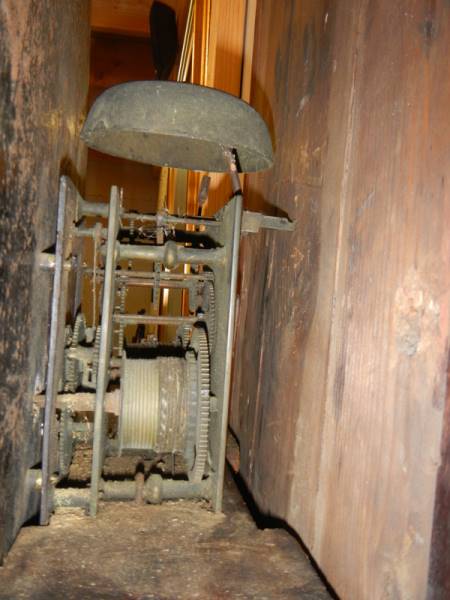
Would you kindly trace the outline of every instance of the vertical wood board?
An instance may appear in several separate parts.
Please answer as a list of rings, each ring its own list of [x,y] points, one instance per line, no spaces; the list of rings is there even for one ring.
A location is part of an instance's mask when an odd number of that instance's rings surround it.
[[[375,3],[364,1],[287,3],[282,7],[268,0],[258,3],[253,64],[252,103],[270,123],[276,145],[276,165],[269,174],[249,176],[250,203],[274,205],[298,221],[294,234],[267,233],[261,240],[245,241],[241,281],[231,423],[240,440],[242,473],[261,508],[285,519],[300,535],[338,593],[344,598],[424,598],[427,591],[437,472],[441,459],[441,439],[446,389],[449,309],[450,207],[448,185],[450,166],[449,124],[450,86],[448,77],[450,56],[449,3],[442,1]]]

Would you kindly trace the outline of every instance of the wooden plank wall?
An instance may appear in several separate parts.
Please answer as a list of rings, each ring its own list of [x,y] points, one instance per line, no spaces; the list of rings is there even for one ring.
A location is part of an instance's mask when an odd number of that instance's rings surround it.
[[[440,552],[433,552],[433,569],[429,571],[431,536],[448,552],[449,493],[440,454],[449,461],[448,436],[442,440],[447,381],[449,297],[450,219],[449,175],[450,171],[450,4],[444,0],[400,0],[393,2],[307,0],[279,2],[260,0],[257,9],[251,102],[267,120],[276,146],[276,164],[270,172],[247,178],[247,205],[273,207],[298,221],[293,234],[271,233],[245,241],[241,271],[231,424],[240,441],[242,474],[261,509],[284,519],[298,532],[340,597],[356,600],[382,598],[414,599],[450,597]],[[433,522],[436,501],[441,511]]]
[[[208,48],[206,66],[206,78],[205,85],[209,86],[239,97],[241,93],[241,82],[245,35],[247,2],[243,0],[211,0]],[[203,214],[213,215],[227,202],[231,195],[231,188],[228,175],[213,173],[209,173],[211,179],[207,203]]]
[[[36,502],[25,503],[25,481],[27,469],[39,464],[41,435],[38,415],[33,413],[32,397],[43,390],[45,381],[51,275],[39,271],[37,258],[39,253],[54,246],[59,179],[62,174],[68,174],[78,186],[82,186],[86,162],[86,152],[79,140],[87,99],[89,52],[89,4],[87,0],[72,0],[63,2],[51,0],[1,0],[0,5],[0,67],[2,78],[0,93],[0,190],[1,208],[0,233],[0,562],[24,520],[30,518],[36,509]],[[37,490],[33,500],[40,498]]]
[[[113,0],[91,0],[91,25],[94,31],[129,36],[134,36],[149,37],[149,15],[153,0]],[[164,3],[173,9],[177,15],[179,39],[182,39],[187,13],[187,0],[165,0]]]

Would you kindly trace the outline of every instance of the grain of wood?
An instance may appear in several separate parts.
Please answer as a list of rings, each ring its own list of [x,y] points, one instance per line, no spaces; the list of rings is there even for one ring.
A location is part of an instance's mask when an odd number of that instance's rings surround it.
[[[450,205],[447,179],[450,168],[448,109],[450,102],[450,83],[439,75],[448,71],[450,51],[449,3],[420,1],[375,4],[368,2],[288,2],[282,12],[276,2],[262,0],[258,5],[253,66],[252,102],[271,125],[276,147],[276,163],[271,173],[247,177],[250,205],[273,204],[297,220],[297,230],[290,236],[268,233],[259,240],[245,241],[240,292],[240,305],[231,422],[240,440],[241,470],[261,507],[286,519],[296,529],[340,596],[351,599],[392,598],[424,598],[437,580],[429,579],[430,545],[446,392],[449,308]]]
[[[300,598],[319,600],[327,600],[330,596],[297,542],[286,531],[274,529],[257,529],[240,498],[228,482],[225,514],[213,514],[204,503],[180,501],[167,503],[160,506],[139,506],[133,503],[111,503],[102,505],[97,518],[93,519],[76,509],[59,509],[47,528],[29,527],[22,531],[5,565],[0,571],[0,599],[20,598],[32,600],[80,599],[144,598],[158,600],[190,600],[194,599],[217,600],[224,598],[270,600],[292,600]]]

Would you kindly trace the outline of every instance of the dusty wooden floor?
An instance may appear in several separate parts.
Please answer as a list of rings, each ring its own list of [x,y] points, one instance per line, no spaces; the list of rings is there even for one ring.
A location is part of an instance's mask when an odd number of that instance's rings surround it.
[[[138,506],[131,503],[105,503],[97,519],[90,519],[77,509],[58,510],[48,528],[28,527],[22,530],[0,573],[0,599],[66,600],[77,599],[126,599],[143,600],[208,599],[294,599],[323,600],[331,598],[296,540],[282,529],[258,529],[245,506],[232,481],[227,480],[225,514],[213,514],[202,504],[182,501],[156,506]]]

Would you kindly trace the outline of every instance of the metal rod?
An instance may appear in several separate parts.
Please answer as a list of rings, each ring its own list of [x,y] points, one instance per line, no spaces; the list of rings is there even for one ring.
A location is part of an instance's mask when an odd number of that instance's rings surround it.
[[[203,320],[202,315],[190,316],[166,316],[162,315],[158,316],[133,314],[115,314],[113,317],[114,321],[128,325],[147,324],[170,325],[180,325],[186,323],[190,323],[194,324]]]
[[[242,196],[241,184],[237,170],[236,160],[232,149],[224,149],[224,155],[228,165],[228,171],[230,176],[232,187],[233,193],[234,195],[241,194]]]
[[[158,504],[164,500],[196,498],[210,498],[210,480],[206,479],[196,483],[184,480],[166,479],[157,474],[152,474],[146,481],[143,487],[143,499],[149,503]],[[136,481],[105,481],[102,486],[103,498],[113,500],[130,500],[136,497]]]
[[[41,252],[39,255],[39,267],[43,270],[51,271],[55,269],[56,261],[55,254],[51,253]],[[73,269],[73,265],[72,261],[68,260],[64,260],[63,267],[64,271],[70,271]]]
[[[210,271],[206,271],[197,274],[191,273],[187,274],[181,273],[165,272],[163,271],[158,274],[160,279],[163,281],[197,281],[214,280],[214,273]],[[115,275],[116,279],[126,281],[130,278],[135,279],[151,280],[155,278],[156,273],[152,271],[116,270]],[[85,274],[90,276],[94,273],[92,268],[88,268],[83,270]],[[103,279],[103,271],[98,272],[98,278]]]
[[[80,392],[76,393],[71,393],[57,394],[55,404],[55,408],[63,409],[67,408],[74,412],[81,411],[94,411],[95,407],[95,400],[96,394],[92,392]],[[120,411],[120,394],[118,389],[114,391],[106,393],[104,406],[105,412],[109,412],[114,414],[119,415]],[[45,404],[44,396],[38,395],[34,397],[34,404],[38,407],[43,407]],[[111,361],[111,367],[120,368],[120,360],[115,359],[115,362]]]
[[[105,394],[108,383],[108,370],[110,358],[112,331],[112,318],[114,306],[114,275],[116,263],[116,241],[119,224],[120,198],[118,186],[112,186],[111,191],[109,210],[106,261],[104,275],[101,333],[95,407],[93,453],[91,478],[90,511],[91,516],[95,516],[97,512],[99,486],[103,460],[104,428],[104,402]]]
[[[102,238],[106,238],[107,234],[107,228],[100,228],[100,232],[96,226],[92,227],[73,227],[73,231],[76,237],[85,237],[94,239],[100,234]]]
[[[178,68],[177,77],[177,81],[186,81],[183,77],[183,73],[187,68],[187,48],[191,45],[192,39],[193,12],[194,0],[190,0],[189,4],[187,17],[183,40],[182,44],[180,60]]]
[[[183,480],[163,479],[160,475],[152,474],[144,484],[142,492],[143,500],[152,504],[158,504],[165,500],[199,498],[208,499],[210,495],[210,480],[206,479],[198,483],[193,483]],[[100,491],[102,499],[115,501],[122,500],[132,500],[136,499],[137,486],[135,481],[113,481],[100,481]],[[86,507],[89,502],[89,495],[88,490],[80,488],[57,488],[54,493],[54,507]]]
[[[123,212],[122,210],[120,215],[122,219],[144,222],[153,222],[159,225],[180,224],[188,224],[207,227],[216,227],[220,226],[220,222],[213,218],[204,218],[198,217],[173,215],[163,212],[154,214],[133,212]],[[79,212],[85,216],[93,216],[108,217],[108,204],[103,202],[92,202],[80,199],[78,204]]]
[[[152,287],[156,285],[162,288],[177,289],[182,289],[189,288],[189,283],[186,281],[166,281],[168,280],[160,281],[157,285],[155,279],[155,278],[148,279],[148,280],[136,278],[129,278],[124,281],[127,287]],[[116,279],[120,281],[120,277]]]
[[[218,265],[223,264],[225,260],[225,248],[204,249],[192,248],[178,245],[174,242],[170,241],[162,246],[134,245],[128,245],[120,244],[120,259],[143,259],[162,263],[169,268],[173,268],[181,263],[195,264]]]
[[[220,222],[213,218],[208,218],[188,216],[182,216],[172,215],[165,213],[150,214],[133,212],[128,212],[126,213],[122,213],[121,218],[125,220],[132,220],[142,222],[153,222],[159,225],[166,225],[175,224],[186,225],[186,224],[198,226],[211,227],[216,227],[220,226]]]
[[[101,202],[91,202],[80,198],[78,202],[78,207],[80,214],[86,216],[101,216],[106,218],[108,215],[108,211],[109,207],[107,203]]]

